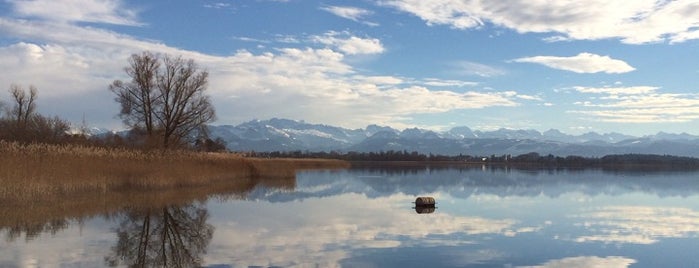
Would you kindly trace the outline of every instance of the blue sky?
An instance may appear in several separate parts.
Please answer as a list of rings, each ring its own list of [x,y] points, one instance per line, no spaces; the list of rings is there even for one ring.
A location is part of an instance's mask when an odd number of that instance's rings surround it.
[[[234,1],[0,0],[0,87],[10,88],[10,84],[35,85],[39,90],[38,106],[42,113],[59,115],[78,125],[84,116],[89,125],[118,129],[123,127],[116,115],[119,108],[106,88],[115,79],[126,79],[123,69],[129,55],[146,50],[191,58],[211,73],[208,91],[218,112],[217,124],[236,124],[254,119],[283,118],[355,128],[372,124],[445,130],[460,125],[482,130],[503,128],[547,130],[554,128],[573,135],[591,131],[644,135],[664,132],[699,134],[699,1],[600,0],[580,1],[372,0],[356,1],[262,0]],[[0,91],[0,100],[8,101],[7,89]]]

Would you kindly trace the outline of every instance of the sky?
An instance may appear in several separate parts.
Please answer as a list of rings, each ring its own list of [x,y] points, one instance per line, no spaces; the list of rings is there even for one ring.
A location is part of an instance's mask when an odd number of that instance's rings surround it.
[[[116,79],[129,80],[124,71],[130,55],[147,51],[191,59],[210,74],[207,91],[217,111],[216,125],[233,125],[256,119],[284,118],[359,129],[373,123],[401,129],[415,127],[442,131],[462,125],[478,130],[513,129],[558,130],[570,134],[619,132],[634,135],[648,135],[660,132],[699,134],[699,0],[633,0],[545,1],[519,0],[501,1],[467,0],[359,0],[355,1],[271,0],[196,0],[182,1],[82,0],[0,0],[0,100],[8,103],[10,84],[38,87],[38,112],[62,117],[76,125],[86,122],[90,126],[117,129],[125,128],[117,116],[119,108],[107,86]]]

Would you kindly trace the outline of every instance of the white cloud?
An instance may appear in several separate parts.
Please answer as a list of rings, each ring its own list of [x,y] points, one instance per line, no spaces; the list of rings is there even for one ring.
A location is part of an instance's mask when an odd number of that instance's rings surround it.
[[[638,44],[656,42],[681,42],[699,38],[699,11],[696,1],[690,0],[668,1],[646,0],[629,1],[623,0],[559,1],[533,1],[525,0],[503,1],[455,0],[384,0],[379,3],[417,16],[430,25],[446,25],[458,29],[467,29],[480,27],[487,23],[511,29],[521,33],[553,33],[554,37],[547,40],[558,41],[568,39],[579,40],[620,39],[623,43]]]
[[[561,36],[551,36],[549,37],[543,38],[542,40],[546,42],[552,43],[557,42],[562,42],[571,41],[571,39],[567,37]]]
[[[644,86],[638,86],[634,87],[604,87],[600,88],[584,87],[574,87],[575,90],[582,93],[604,94],[615,95],[629,95],[646,94],[655,92],[660,87]]]
[[[271,41],[267,40],[260,39],[251,37],[241,36],[235,36],[231,39],[245,42],[249,42],[265,44],[271,43]]]
[[[6,86],[12,83],[28,83],[36,85],[40,91],[40,97],[49,96],[56,96],[64,94],[69,90],[81,91],[87,88],[97,86],[104,88],[109,81],[104,79],[90,67],[99,64],[103,67],[109,66],[104,62],[96,62],[96,59],[88,59],[78,52],[59,45],[39,45],[21,42],[7,47],[0,47],[0,66],[7,78],[0,80]],[[59,91],[55,90],[56,84],[66,88],[66,91]],[[76,76],[72,74],[83,74]],[[9,76],[13,81],[8,80]]]
[[[79,1],[73,0],[8,0],[12,4],[17,15],[28,17],[36,17],[52,21],[65,22],[87,22],[137,26],[142,24],[136,20],[137,15],[136,11],[125,6],[121,0],[83,0]]]
[[[448,80],[432,78],[426,78],[422,83],[427,86],[442,87],[458,87],[475,86],[479,84],[478,82],[467,81],[457,80]]]
[[[513,62],[524,62],[541,64],[551,68],[575,72],[578,73],[596,73],[600,72],[611,73],[624,73],[634,71],[636,69],[631,66],[622,60],[613,59],[608,56],[604,56],[588,53],[582,53],[571,57],[541,56],[529,57],[514,59]]]
[[[517,97],[521,99],[527,100],[538,101],[543,101],[543,100],[540,96],[526,95],[522,94],[518,94]]]
[[[541,265],[533,266],[520,266],[518,267],[541,268],[611,268],[620,268],[629,267],[631,264],[636,263],[636,260],[624,257],[618,256],[599,257],[595,256],[580,256],[576,257],[571,257],[560,259],[547,261],[547,262]]]
[[[302,42],[296,37],[291,35],[284,35],[276,34],[274,40],[277,42],[289,44],[297,44]]]
[[[446,1],[398,0],[388,0],[379,2],[384,5],[391,6],[403,11],[414,14],[427,22],[428,25],[448,25],[457,29],[465,29],[477,27],[485,24],[479,16],[471,11],[471,7],[476,7],[467,1],[450,0]]]
[[[462,75],[473,75],[483,77],[491,77],[503,75],[506,73],[504,70],[484,64],[474,62],[466,61],[460,61],[451,63],[453,70],[451,71]]]
[[[384,52],[385,50],[379,39],[373,38],[363,38],[352,36],[347,32],[337,32],[331,31],[321,35],[312,36],[311,39],[314,42],[330,46],[348,55],[371,54],[379,54]]]
[[[367,76],[357,75],[352,78],[362,82],[371,84],[375,84],[379,86],[396,85],[404,84],[406,82],[403,78],[391,76]]]
[[[360,8],[347,6],[325,6],[320,9],[329,12],[337,16],[357,22],[359,22],[371,26],[377,26],[380,24],[363,20],[365,17],[373,14],[372,11]]]
[[[218,9],[222,9],[230,7],[232,5],[229,3],[220,2],[216,2],[214,3],[210,3],[204,4],[204,7],[207,8]]]
[[[658,87],[644,86],[638,86],[634,87],[604,87],[600,88],[578,87],[574,87],[575,90],[582,93],[595,94],[602,94],[602,97],[593,97],[586,101],[579,101],[574,104],[582,106],[585,110],[575,110],[569,112],[589,116],[591,120],[606,122],[639,123],[680,122],[688,122],[699,119],[699,94],[685,94],[657,93]]]
[[[209,90],[218,113],[219,123],[232,124],[256,118],[282,117],[331,124],[340,124],[346,127],[362,127],[369,123],[373,123],[405,127],[403,119],[408,115],[422,113],[437,113],[459,109],[476,109],[494,106],[516,106],[518,97],[510,92],[493,92],[436,90],[403,81],[417,81],[410,78],[401,78],[383,75],[367,76],[360,73],[344,59],[346,55],[381,53],[384,49],[378,39],[353,37],[347,33],[332,33],[316,36],[316,40],[327,48],[280,48],[257,54],[242,50],[228,56],[215,56],[174,48],[154,41],[144,40],[102,29],[40,20],[34,21],[0,18],[0,33],[25,41],[0,48],[0,63],[4,72],[0,79],[0,86],[15,83],[36,85],[40,92],[39,110],[44,111],[50,107],[50,111],[77,123],[86,112],[88,122],[100,126],[119,124],[114,115],[119,111],[107,92],[107,85],[114,79],[125,79],[123,69],[130,54],[147,50],[162,53],[174,54],[193,59],[211,73]]]

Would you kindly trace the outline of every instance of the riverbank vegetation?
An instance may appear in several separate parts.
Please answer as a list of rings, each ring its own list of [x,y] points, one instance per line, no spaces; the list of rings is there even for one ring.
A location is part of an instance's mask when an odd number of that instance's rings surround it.
[[[218,200],[245,199],[249,193],[259,186],[273,189],[288,190],[295,188],[297,180],[293,177],[260,178],[248,177],[232,180],[223,180],[195,186],[163,189],[135,189],[103,192],[93,191],[88,191],[72,194],[68,196],[56,193],[41,196],[31,200],[3,200],[0,209],[0,232],[6,231],[6,240],[14,240],[23,237],[28,240],[32,239],[43,233],[55,233],[71,225],[85,221],[95,217],[118,217],[122,214],[134,211],[155,211],[169,207],[177,207],[195,203],[201,203],[213,198]]]
[[[222,181],[264,177],[294,177],[297,170],[317,168],[345,168],[349,165],[343,161],[334,160],[292,159],[269,159],[251,158],[229,153],[209,153],[177,150],[157,151],[147,151],[119,148],[93,147],[74,145],[28,144],[0,141],[0,201],[13,200],[35,200],[50,196],[65,196],[86,192],[108,192],[138,189],[145,190],[177,188],[199,186]]]
[[[346,161],[314,159],[271,159],[247,157],[232,153],[216,153],[185,150],[152,150],[72,144],[55,144],[0,141],[0,231],[7,230],[7,239],[14,240],[20,238],[31,239],[45,232],[54,233],[70,225],[93,217],[117,215],[125,210],[150,210],[205,201],[211,198],[234,199],[244,199],[247,193],[259,186],[283,190],[293,190],[296,185],[296,173],[301,170],[312,169],[334,169],[350,167]]]

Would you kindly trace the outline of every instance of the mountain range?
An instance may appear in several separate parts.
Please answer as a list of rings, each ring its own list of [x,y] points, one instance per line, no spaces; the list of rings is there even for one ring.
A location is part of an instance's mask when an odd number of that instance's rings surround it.
[[[259,152],[280,151],[331,151],[346,152],[413,151],[428,154],[456,155],[460,154],[481,156],[511,154],[516,155],[532,152],[536,152],[543,155],[551,154],[559,156],[575,155],[589,157],[598,157],[610,154],[626,154],[630,153],[670,155],[699,157],[699,137],[685,133],[677,134],[660,132],[656,134],[639,137],[617,133],[600,134],[592,131],[581,135],[570,135],[554,129],[542,132],[531,130],[500,129],[492,131],[473,130],[465,126],[456,127],[444,132],[438,132],[416,128],[410,128],[401,131],[387,126],[370,125],[362,129],[352,129],[320,124],[312,124],[301,121],[274,118],[267,120],[254,120],[237,125],[209,125],[211,137],[223,139],[231,151],[255,151]]]

